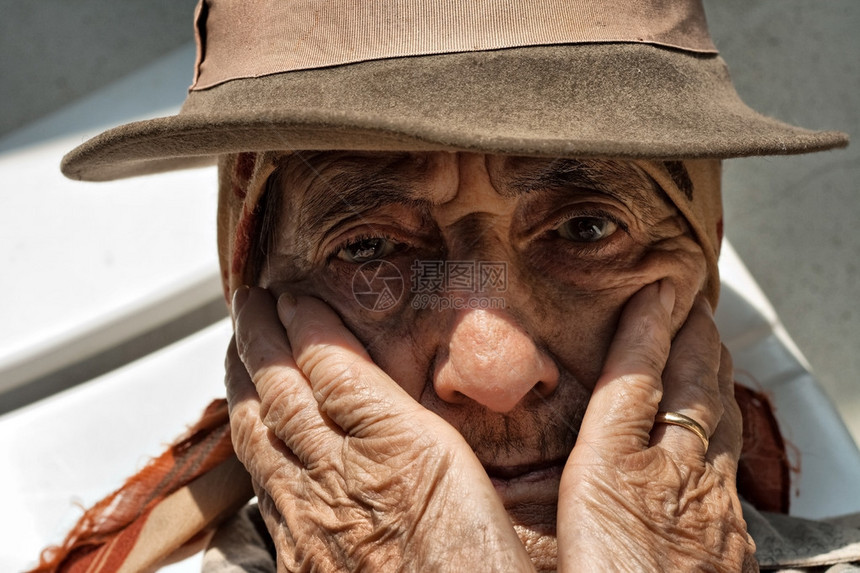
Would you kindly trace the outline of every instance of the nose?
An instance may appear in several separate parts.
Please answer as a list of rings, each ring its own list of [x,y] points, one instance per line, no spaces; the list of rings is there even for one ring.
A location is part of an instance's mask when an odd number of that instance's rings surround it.
[[[548,397],[557,387],[559,376],[558,370],[553,360],[537,347],[534,341],[514,319],[504,311],[481,309],[470,309],[458,312],[449,337],[447,357],[438,363],[434,378],[434,388],[438,396],[447,402],[460,403],[470,399],[495,412],[504,413],[510,411],[532,391],[543,397]]]

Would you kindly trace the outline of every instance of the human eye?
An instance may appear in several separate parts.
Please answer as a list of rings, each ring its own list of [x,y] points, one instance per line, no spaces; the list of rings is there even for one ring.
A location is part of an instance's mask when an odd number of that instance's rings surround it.
[[[608,238],[614,234],[622,226],[615,219],[603,214],[586,214],[568,218],[555,227],[555,232],[562,238],[573,242],[582,243],[595,243]]]
[[[338,259],[349,263],[360,264],[385,257],[393,253],[398,248],[398,243],[393,240],[386,237],[376,236],[369,236],[350,239],[344,243],[336,250],[335,255]]]

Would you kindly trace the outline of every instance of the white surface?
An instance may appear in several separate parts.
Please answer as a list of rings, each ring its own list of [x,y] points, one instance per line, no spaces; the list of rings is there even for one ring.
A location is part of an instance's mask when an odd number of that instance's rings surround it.
[[[162,323],[207,301],[220,297],[214,220],[217,200],[215,169],[201,169],[99,184],[84,184],[67,180],[58,172],[61,155],[102,128],[105,122],[129,121],[141,115],[174,113],[184,96],[184,80],[175,97],[175,106],[157,111],[150,109],[153,101],[164,103],[167,89],[165,78],[190,56],[185,48],[149,68],[0,141],[0,204],[0,260],[3,294],[0,303],[0,393],[103,350]],[[66,134],[32,144],[39,137],[54,133]]]
[[[81,506],[88,507],[121,485],[125,478],[142,468],[150,457],[157,455],[199,417],[206,405],[213,399],[223,396],[223,360],[231,332],[229,321],[225,319],[191,337],[114,372],[0,418],[0,497],[0,572],[14,572],[33,565],[44,545],[59,542],[81,514]]]
[[[835,516],[860,511],[860,452],[836,410],[808,369],[807,363],[785,331],[772,307],[729,243],[725,243],[720,263],[723,282],[723,291],[716,317],[724,343],[732,353],[736,379],[752,388],[765,391],[771,400],[793,465],[798,471],[792,471],[791,514],[813,518]]]

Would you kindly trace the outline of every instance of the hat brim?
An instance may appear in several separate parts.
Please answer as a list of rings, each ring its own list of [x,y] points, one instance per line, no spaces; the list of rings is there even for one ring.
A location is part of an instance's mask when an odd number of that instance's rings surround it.
[[[105,180],[209,164],[219,155],[244,151],[344,149],[367,150],[451,150],[542,156],[610,157],[636,159],[720,158],[803,153],[847,146],[848,136],[839,132],[806,130],[764,116],[747,107],[734,91],[724,62],[718,57],[636,43],[542,46],[388,59],[230,81],[205,90],[191,92],[178,115],[127,124],[102,133],[71,151],[62,161],[62,172],[72,179]]]

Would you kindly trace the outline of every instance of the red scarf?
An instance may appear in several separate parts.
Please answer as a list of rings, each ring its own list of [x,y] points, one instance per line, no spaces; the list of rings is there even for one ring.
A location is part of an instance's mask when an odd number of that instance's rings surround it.
[[[206,409],[201,419],[181,438],[129,480],[119,489],[86,511],[61,545],[43,550],[40,563],[34,572],[55,572],[84,573],[150,570],[170,560],[170,555],[185,556],[186,550],[198,546],[222,519],[234,513],[253,496],[249,477],[233,454],[226,400],[216,400]]]

